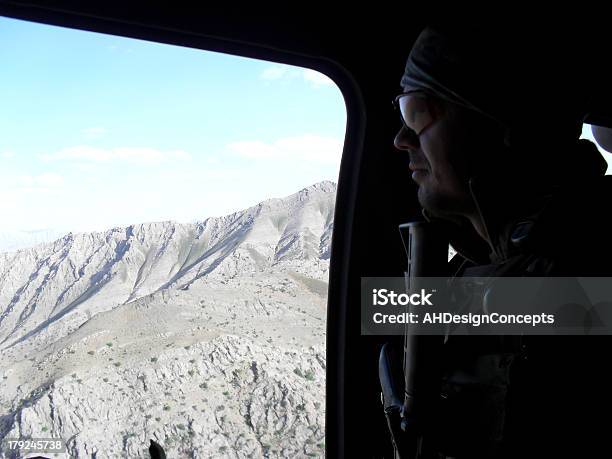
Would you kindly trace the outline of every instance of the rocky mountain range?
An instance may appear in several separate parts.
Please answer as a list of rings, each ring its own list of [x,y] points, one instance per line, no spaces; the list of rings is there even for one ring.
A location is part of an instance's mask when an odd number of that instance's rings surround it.
[[[0,255],[0,438],[57,437],[66,440],[69,457],[146,457],[150,438],[162,445],[170,457],[322,457],[324,446],[325,333],[327,281],[336,186],[331,182],[321,182],[282,199],[270,199],[243,211],[190,224],[170,222],[147,223],[95,233],[68,234],[52,242]]]

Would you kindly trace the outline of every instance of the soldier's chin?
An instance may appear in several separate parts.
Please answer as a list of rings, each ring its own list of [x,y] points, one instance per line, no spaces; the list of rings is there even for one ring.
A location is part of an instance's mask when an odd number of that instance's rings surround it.
[[[430,192],[426,187],[420,186],[418,190],[418,200],[422,207],[432,216],[438,218],[449,218],[457,216],[457,203],[445,195]]]

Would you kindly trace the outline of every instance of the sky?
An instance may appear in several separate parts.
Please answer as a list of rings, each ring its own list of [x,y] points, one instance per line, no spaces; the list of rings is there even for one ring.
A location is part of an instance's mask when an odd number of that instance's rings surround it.
[[[187,222],[228,214],[273,197],[283,197],[322,180],[337,181],[346,125],[346,107],[340,91],[330,78],[312,70],[218,53],[8,19],[0,18],[0,153],[0,231],[92,231],[137,223],[167,220]]]

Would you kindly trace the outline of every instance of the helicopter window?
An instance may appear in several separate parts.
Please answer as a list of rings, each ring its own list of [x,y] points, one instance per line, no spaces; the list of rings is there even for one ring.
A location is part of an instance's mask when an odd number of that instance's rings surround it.
[[[612,169],[610,166],[612,162],[612,154],[607,151],[598,143],[593,134],[592,129],[592,125],[585,123],[583,126],[582,133],[580,137],[582,139],[586,139],[591,141],[595,144],[602,155],[608,164],[608,168],[606,174],[607,175],[612,175]]]
[[[169,458],[194,453],[206,458],[233,452],[240,455],[324,455],[326,303],[336,185],[345,132],[346,110],[340,90],[327,76],[310,69],[199,50],[15,20],[0,17],[0,54],[2,58],[0,130],[0,291],[0,440],[23,437],[62,439],[74,456],[141,457],[151,438],[163,446]]]

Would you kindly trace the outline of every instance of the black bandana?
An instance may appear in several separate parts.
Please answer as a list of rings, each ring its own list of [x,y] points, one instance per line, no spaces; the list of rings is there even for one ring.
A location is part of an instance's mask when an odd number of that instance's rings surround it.
[[[429,27],[422,31],[411,50],[401,82],[405,92],[413,90],[424,90],[440,98],[476,111],[515,131],[518,136],[532,132],[544,125],[554,127],[556,135],[576,139],[582,123],[581,97],[584,92],[574,86],[580,85],[576,66],[568,66],[567,55],[558,55],[561,45],[555,48],[555,42],[533,35],[520,36],[503,31],[471,29],[442,29]]]

